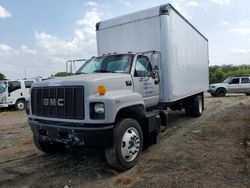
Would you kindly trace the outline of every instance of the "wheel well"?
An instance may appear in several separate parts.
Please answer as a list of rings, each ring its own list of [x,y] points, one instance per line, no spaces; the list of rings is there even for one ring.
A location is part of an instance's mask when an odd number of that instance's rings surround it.
[[[143,135],[144,143],[146,147],[149,143],[153,143],[156,141],[152,141],[151,138],[149,131],[148,122],[148,120],[146,116],[146,111],[143,105],[139,104],[140,105],[129,106],[131,107],[126,107],[122,109],[120,109],[116,116],[115,123],[117,123],[120,119],[125,118],[131,118],[137,121],[138,121],[139,124],[141,128]],[[156,131],[152,132],[155,133],[155,132]],[[154,136],[153,138],[155,138]]]
[[[204,111],[204,92],[202,92],[197,94],[196,94],[186,98],[181,102],[183,102],[184,108],[188,105],[189,105],[189,103],[193,101],[196,96],[201,96],[202,102],[202,107]]]
[[[223,91],[227,92],[225,88],[224,87],[220,87],[216,89],[216,93],[218,90],[225,90]]]
[[[21,98],[17,99],[15,103],[17,103],[19,101],[24,101],[25,103],[25,98]]]
[[[135,105],[127,107],[120,109],[116,116],[115,121],[116,122],[120,120],[118,119],[126,118],[130,118],[134,119],[138,121],[140,125],[142,124],[145,117],[145,109],[143,105],[141,104],[137,105]]]

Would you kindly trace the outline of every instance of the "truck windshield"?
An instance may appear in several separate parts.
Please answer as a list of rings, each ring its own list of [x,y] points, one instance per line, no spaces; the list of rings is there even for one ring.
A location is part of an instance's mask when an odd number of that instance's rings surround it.
[[[6,90],[6,84],[4,82],[0,82],[0,94],[4,93]]]
[[[130,73],[130,71],[132,63],[133,55],[131,54],[126,54],[124,55],[113,55],[109,56],[95,57],[88,60],[77,70],[75,74],[80,74],[99,73],[111,73],[109,72],[116,73]]]
[[[229,83],[231,80],[231,78],[228,78],[224,80],[223,83]]]

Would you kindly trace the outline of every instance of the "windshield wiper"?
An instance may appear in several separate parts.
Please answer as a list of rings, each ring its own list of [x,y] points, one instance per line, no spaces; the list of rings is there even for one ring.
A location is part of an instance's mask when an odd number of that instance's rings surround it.
[[[97,73],[117,73],[115,71],[101,70],[97,70],[93,72]]]
[[[81,72],[77,72],[76,74],[75,72],[75,75],[86,74],[88,73]]]

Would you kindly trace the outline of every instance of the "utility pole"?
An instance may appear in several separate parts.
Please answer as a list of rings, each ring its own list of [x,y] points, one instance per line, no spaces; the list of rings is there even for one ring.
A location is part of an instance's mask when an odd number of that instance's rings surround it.
[[[24,79],[28,78],[26,76],[26,69],[24,69]]]

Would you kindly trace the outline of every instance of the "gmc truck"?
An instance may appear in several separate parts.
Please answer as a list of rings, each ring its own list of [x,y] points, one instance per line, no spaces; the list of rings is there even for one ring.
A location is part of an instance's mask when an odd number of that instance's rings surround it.
[[[158,134],[167,127],[167,108],[174,110],[180,110],[185,109],[186,114],[193,117],[200,117],[204,108],[204,93],[208,88],[208,40],[175,9],[170,4],[166,4],[112,19],[96,23],[97,46],[98,56],[91,58],[85,62],[73,76],[36,83],[32,84],[31,97],[27,105],[28,121],[33,133],[34,143],[39,150],[49,154],[65,150],[66,145],[77,145],[89,147],[104,147],[106,159],[111,167],[123,171],[136,165],[143,147],[149,144],[156,143]]]

